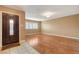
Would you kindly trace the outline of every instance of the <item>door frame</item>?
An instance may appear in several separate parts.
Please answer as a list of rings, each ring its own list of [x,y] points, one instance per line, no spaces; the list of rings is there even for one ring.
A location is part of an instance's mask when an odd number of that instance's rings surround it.
[[[20,35],[19,32],[19,15],[12,14],[10,13],[2,12],[2,15],[4,13],[10,15],[18,16],[18,39],[19,41],[15,43],[5,45],[4,47],[2,43],[2,50],[6,49],[4,48],[9,48],[15,46],[20,45],[20,41],[19,36]],[[3,15],[2,17],[2,36],[3,34]],[[3,35],[2,37],[2,42],[3,40]]]

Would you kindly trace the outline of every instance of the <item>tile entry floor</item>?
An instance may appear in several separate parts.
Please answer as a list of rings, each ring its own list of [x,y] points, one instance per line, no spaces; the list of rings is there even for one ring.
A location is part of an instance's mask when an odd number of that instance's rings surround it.
[[[0,50],[0,54],[39,54],[37,51],[30,46],[25,42],[24,43],[19,46],[18,46],[11,48],[1,51]]]

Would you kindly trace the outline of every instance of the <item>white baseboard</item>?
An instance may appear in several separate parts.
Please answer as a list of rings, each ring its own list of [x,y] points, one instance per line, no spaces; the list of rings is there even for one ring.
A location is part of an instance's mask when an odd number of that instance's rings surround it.
[[[39,33],[33,33],[31,34],[24,34],[27,35],[35,35]]]
[[[43,33],[43,34],[55,36],[63,37],[75,39],[79,39],[79,38],[75,37],[66,36],[62,35],[51,34],[47,33]]]

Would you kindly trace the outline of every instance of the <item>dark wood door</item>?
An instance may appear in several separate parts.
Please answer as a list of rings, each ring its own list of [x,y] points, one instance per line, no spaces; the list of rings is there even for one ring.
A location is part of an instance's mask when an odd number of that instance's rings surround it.
[[[5,13],[2,13],[2,45],[4,46],[10,44],[19,42],[19,16]]]

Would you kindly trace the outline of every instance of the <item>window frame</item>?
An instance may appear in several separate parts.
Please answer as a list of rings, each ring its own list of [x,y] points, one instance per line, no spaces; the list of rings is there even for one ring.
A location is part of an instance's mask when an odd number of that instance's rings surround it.
[[[36,22],[26,22],[25,25],[25,29],[27,29],[32,30],[30,29],[34,30],[32,29],[38,29],[39,28],[39,24]]]

